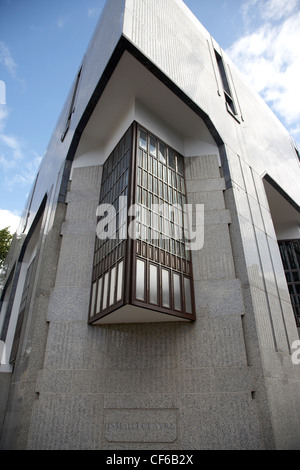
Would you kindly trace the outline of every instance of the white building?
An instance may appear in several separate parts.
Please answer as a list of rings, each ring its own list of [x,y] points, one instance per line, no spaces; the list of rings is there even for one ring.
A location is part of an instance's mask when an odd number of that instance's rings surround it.
[[[0,390],[1,448],[8,449],[158,449],[172,451],[187,449],[300,449],[300,366],[296,350],[299,324],[300,228],[299,153],[285,129],[261,99],[245,83],[230,60],[181,0],[108,0],[60,116],[27,204],[19,233],[7,261],[7,274],[1,300],[0,328],[1,340]],[[182,232],[184,218],[182,210],[162,212],[156,207],[187,204],[192,204],[197,246],[190,250]],[[137,214],[126,210],[137,203],[140,215],[137,240],[127,236],[129,225]],[[104,230],[110,237],[100,241]]]

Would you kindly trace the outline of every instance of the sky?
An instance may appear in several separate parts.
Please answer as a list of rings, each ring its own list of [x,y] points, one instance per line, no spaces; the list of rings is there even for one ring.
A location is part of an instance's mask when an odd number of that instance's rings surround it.
[[[45,153],[58,118],[106,0],[0,0],[0,229],[9,226],[12,234],[16,229],[42,158]],[[246,77],[251,86],[260,94],[287,129],[300,150],[300,0],[185,0],[186,4]]]

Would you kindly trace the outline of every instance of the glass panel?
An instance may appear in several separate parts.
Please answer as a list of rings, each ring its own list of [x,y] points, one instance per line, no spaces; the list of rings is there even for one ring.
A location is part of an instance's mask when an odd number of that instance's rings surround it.
[[[166,146],[160,142],[159,143],[159,160],[164,163],[166,163]]]
[[[184,278],[185,299],[185,309],[187,313],[192,314],[192,308],[191,291],[191,286],[190,279],[186,278]]]
[[[108,288],[109,273],[108,271],[105,275],[104,280],[103,297],[103,301],[102,308],[103,310],[107,308],[107,304]]]
[[[150,279],[149,286],[150,294],[149,299],[150,303],[157,304],[158,302],[158,292],[157,273],[158,269],[157,266],[151,265],[150,263]]]
[[[111,270],[110,285],[110,299],[109,304],[110,306],[113,305],[114,301],[115,293],[116,275],[116,267],[115,267]]]
[[[102,276],[98,281],[97,301],[96,308],[96,313],[99,313],[101,309],[102,291]]]
[[[117,290],[117,294],[116,301],[119,302],[122,298],[123,277],[123,261],[121,261],[118,266],[118,275]]]
[[[169,271],[164,269],[162,269],[162,306],[165,307],[170,308],[170,288],[169,275]]]
[[[183,174],[183,161],[182,157],[178,156],[177,157],[177,163],[178,171],[182,176]]]
[[[140,149],[138,149],[138,166],[142,167],[143,165],[143,151]]]
[[[180,275],[175,273],[173,273],[173,280],[174,298],[174,309],[177,310],[181,310],[181,296],[180,279]]]
[[[96,295],[97,282],[95,282],[92,287],[92,297],[91,301],[90,316],[93,316],[94,314],[95,305]]]
[[[137,259],[136,274],[136,299],[145,301],[145,262],[141,260]]]
[[[140,129],[140,135],[139,142],[139,146],[145,150],[147,150],[147,133],[142,129]]]
[[[152,136],[150,136],[150,151],[151,155],[155,156],[156,158],[156,139]]]
[[[175,166],[175,154],[173,150],[171,149],[169,149],[169,162],[168,162],[170,167],[175,170],[176,169]]]

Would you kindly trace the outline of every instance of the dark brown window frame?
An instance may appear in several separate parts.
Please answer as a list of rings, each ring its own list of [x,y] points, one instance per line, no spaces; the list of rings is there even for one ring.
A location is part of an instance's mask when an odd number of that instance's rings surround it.
[[[190,320],[195,320],[195,309],[191,257],[189,252],[187,259],[180,258],[159,247],[141,240],[135,240],[128,237],[123,242],[124,256],[115,259],[113,264],[109,263],[100,271],[94,269],[89,312],[89,324],[95,323],[121,307],[128,304],[161,313]],[[128,163],[127,207],[137,203],[137,193],[138,153],[139,149],[138,134],[140,128],[147,133],[147,141],[150,142],[150,134],[158,145],[164,146],[176,155],[176,163],[179,157],[182,164],[182,174],[180,179],[175,170],[170,171],[171,181],[177,184],[180,180],[180,189],[174,189],[170,182],[169,188],[178,192],[183,191],[182,186],[184,187],[184,195],[186,199],[183,157],[151,132],[135,122],[130,126],[127,132],[131,129],[131,157]],[[112,269],[123,261],[123,276],[122,299],[112,305],[107,304],[105,309],[99,312],[95,310],[97,304],[99,281],[102,277],[101,286],[103,291],[105,275],[108,272],[108,286],[110,286]],[[137,299],[135,294],[136,286],[136,265],[138,258],[145,263],[144,270],[144,300]],[[169,288],[170,308],[163,307],[162,299],[161,276],[162,269],[169,269]],[[157,305],[150,302],[150,265],[157,266]],[[173,272],[180,277],[180,288],[181,310],[174,308],[174,297]],[[186,303],[184,282],[185,277],[189,279],[191,290],[191,298],[192,312],[187,312],[185,307]],[[116,300],[118,285],[118,268],[116,273],[114,299]],[[127,230],[134,217],[127,215]],[[104,173],[101,192],[102,193],[107,180]],[[93,287],[95,283],[94,304],[92,297]],[[95,247],[95,260],[98,243],[96,238]],[[150,158],[150,151],[147,147],[147,158]],[[109,287],[106,298],[110,299]],[[114,150],[108,159],[113,157]],[[145,190],[150,193],[148,186]],[[141,249],[138,254],[138,245]],[[158,162],[156,167],[160,169]],[[162,182],[162,178],[157,179]],[[141,184],[141,189],[145,189]]]

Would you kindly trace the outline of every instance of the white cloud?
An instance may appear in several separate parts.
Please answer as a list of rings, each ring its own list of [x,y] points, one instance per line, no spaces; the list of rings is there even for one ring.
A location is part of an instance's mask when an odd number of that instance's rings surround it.
[[[6,86],[4,81],[0,80],[0,106],[6,104]]]
[[[60,29],[61,28],[65,25],[66,21],[64,19],[60,18],[57,20],[57,25]]]
[[[21,218],[18,212],[12,212],[8,210],[0,209],[0,230],[4,228],[9,227],[9,229],[12,234],[15,233],[19,225]]]
[[[247,78],[251,85],[263,98],[284,122],[284,124],[296,128],[300,118],[300,89],[299,85],[300,69],[300,0],[269,0],[265,2],[259,2],[255,0],[249,0],[243,4],[243,11],[249,13],[248,19],[256,14],[251,10],[260,5],[261,24],[255,28],[252,24],[252,30],[235,42],[227,51],[232,60]]]
[[[8,48],[3,41],[0,41],[0,64],[3,64],[11,76],[14,78],[16,77],[17,66]]]
[[[8,190],[8,191],[12,192],[14,188],[18,185],[20,187],[26,187],[32,185],[37,173],[40,164],[42,159],[39,155],[35,154],[33,159],[23,163],[19,171],[15,173],[11,176],[7,175],[4,180],[5,186]]]
[[[0,104],[0,131],[1,133],[4,129],[5,125],[5,121],[8,115],[8,111],[6,106]]]
[[[88,8],[88,17],[90,18],[94,18],[99,16],[101,11],[101,9],[99,8]]]
[[[4,106],[0,106],[0,163],[2,183],[8,191],[12,191],[15,187],[17,185],[24,187],[31,185],[35,177],[42,158],[36,152],[26,149],[26,145],[18,137],[6,133],[5,130],[6,119],[8,115],[7,108]]]
[[[12,135],[8,135],[3,133],[1,134],[0,135],[0,142],[5,145],[4,146],[8,148],[9,152],[9,155],[8,160],[12,163],[22,159],[23,157],[22,145],[18,138]]]
[[[298,0],[268,0],[265,2],[260,2],[259,6],[261,10],[261,14],[263,19],[270,20],[279,20],[291,14],[298,5]]]

